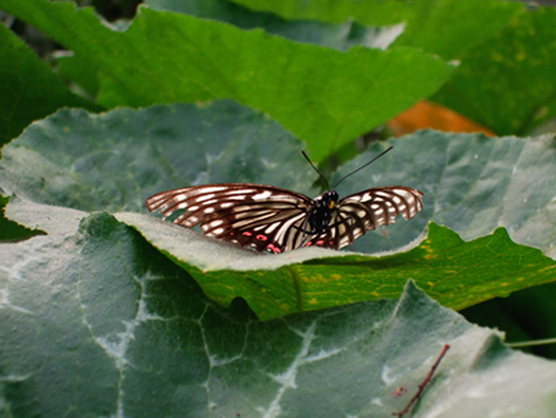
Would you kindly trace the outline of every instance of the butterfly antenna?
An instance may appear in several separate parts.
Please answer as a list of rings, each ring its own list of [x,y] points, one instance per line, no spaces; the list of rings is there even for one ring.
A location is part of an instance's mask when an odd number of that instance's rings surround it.
[[[376,157],[367,163],[355,170],[345,176],[338,181],[332,190],[336,190],[337,186],[344,180],[354,174],[358,172],[376,160],[384,155],[392,149],[393,149],[393,146],[390,146],[389,148],[384,151]]]
[[[307,160],[312,167],[319,175],[324,181],[328,190],[330,190],[329,184],[327,180],[316,167],[309,158],[306,153],[303,150],[301,151],[303,155]]]

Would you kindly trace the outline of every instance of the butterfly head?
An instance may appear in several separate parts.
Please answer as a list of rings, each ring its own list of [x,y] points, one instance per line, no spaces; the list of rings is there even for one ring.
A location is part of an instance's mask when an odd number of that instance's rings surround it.
[[[318,206],[329,209],[330,210],[334,210],[339,199],[339,197],[338,193],[334,190],[330,190],[325,192],[317,198],[314,200],[316,201]]]

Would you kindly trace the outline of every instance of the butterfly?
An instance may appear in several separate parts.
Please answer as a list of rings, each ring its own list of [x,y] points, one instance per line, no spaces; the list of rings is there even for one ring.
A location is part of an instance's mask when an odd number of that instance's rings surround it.
[[[186,210],[172,222],[190,228],[199,225],[205,235],[263,252],[280,253],[308,246],[338,249],[351,244],[359,237],[381,225],[393,224],[398,214],[409,220],[422,209],[422,192],[409,187],[393,186],[371,188],[340,199],[335,189],[343,180],[359,171],[393,148],[391,147],[372,160],[344,177],[331,190],[327,181],[303,151],[304,156],[325,182],[328,190],[314,199],[299,193],[272,186],[246,183],[225,183],[188,187],[158,193],[145,201],[150,212],[160,211],[165,219],[178,210]]]

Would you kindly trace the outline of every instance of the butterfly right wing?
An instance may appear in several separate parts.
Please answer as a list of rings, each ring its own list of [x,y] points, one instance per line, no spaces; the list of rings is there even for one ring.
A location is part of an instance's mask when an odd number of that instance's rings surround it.
[[[402,186],[387,186],[369,189],[346,197],[340,200],[338,207],[339,213],[342,217],[342,219],[349,218],[348,222],[351,224],[349,240],[344,236],[338,241],[340,245],[338,248],[348,245],[368,231],[373,230],[382,225],[387,225],[395,223],[396,217],[400,215],[406,220],[410,219],[423,208],[422,199],[423,193],[413,188]]]
[[[306,245],[333,249],[337,250],[351,244],[368,231],[376,229],[379,225],[387,225],[395,223],[395,218],[401,214],[406,220],[411,218],[422,209],[422,193],[415,189],[403,186],[387,186],[369,189],[343,198],[339,201],[337,210],[331,221],[330,228],[325,232],[309,240]]]
[[[251,247],[259,251],[283,252],[298,248],[307,236],[302,231],[306,229],[307,215],[314,204],[313,200],[301,194],[275,187],[244,183],[226,183],[191,187],[162,192],[147,199],[146,204],[150,211],[159,210],[165,218],[180,210],[186,210],[172,222],[190,228],[200,224],[203,234],[240,245]]]

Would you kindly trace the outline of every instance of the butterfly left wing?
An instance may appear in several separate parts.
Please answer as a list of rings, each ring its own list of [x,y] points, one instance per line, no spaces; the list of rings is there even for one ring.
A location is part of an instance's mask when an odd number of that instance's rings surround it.
[[[329,230],[310,241],[309,244],[328,248],[339,249],[350,244],[370,230],[375,230],[378,226],[393,224],[397,216],[402,215],[406,220],[411,218],[423,208],[422,200],[423,194],[415,189],[402,186],[389,186],[369,189],[343,198],[338,203],[338,208],[333,219]]]
[[[302,232],[306,227],[307,214],[315,202],[302,194],[275,187],[244,183],[227,183],[190,187],[163,192],[148,198],[146,204],[150,211],[160,210],[165,219],[178,210],[187,210],[172,222],[190,228],[200,224],[203,234],[240,245],[251,247],[259,251],[283,252],[298,248],[307,236]]]

